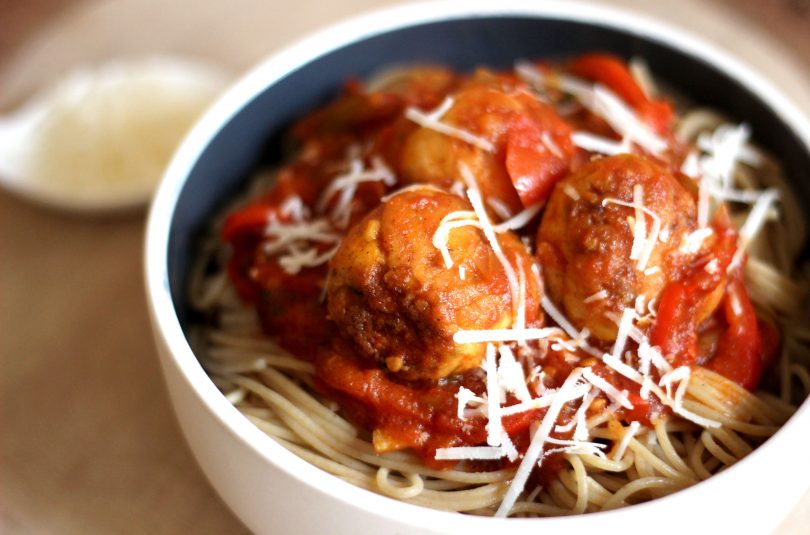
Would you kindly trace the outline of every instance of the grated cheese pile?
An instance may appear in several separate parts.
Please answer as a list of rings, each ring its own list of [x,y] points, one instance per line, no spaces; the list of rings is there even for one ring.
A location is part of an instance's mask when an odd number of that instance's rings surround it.
[[[349,150],[351,159],[349,163],[347,172],[334,178],[321,195],[317,205],[318,211],[322,213],[326,211],[329,202],[337,195],[337,201],[330,213],[330,217],[337,228],[344,229],[348,226],[351,215],[351,202],[360,183],[379,181],[390,187],[396,185],[396,179],[393,173],[379,156],[372,158],[372,167],[368,169],[364,168],[362,159],[355,155],[359,151],[359,147],[353,146]]]

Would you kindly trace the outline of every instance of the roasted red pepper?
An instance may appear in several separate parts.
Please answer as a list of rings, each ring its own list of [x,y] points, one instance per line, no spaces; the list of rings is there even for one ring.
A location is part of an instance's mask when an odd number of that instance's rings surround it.
[[[660,347],[664,356],[670,359],[674,366],[694,364],[699,356],[698,335],[698,326],[705,319],[709,317],[720,301],[727,280],[726,272],[736,249],[737,234],[729,225],[724,212],[717,216],[713,225],[715,243],[710,252],[698,259],[693,267],[683,278],[670,282],[662,291],[655,320],[650,333],[651,344]]]
[[[763,369],[763,355],[761,338],[757,318],[752,304],[749,298],[739,269],[736,269],[727,286],[723,304],[723,313],[729,327],[721,334],[715,355],[705,366],[751,391],[758,385]]]
[[[643,120],[653,127],[658,134],[664,134],[670,131],[674,115],[674,111],[670,103],[664,100],[656,99],[650,99],[644,92],[630,72],[623,60],[613,55],[602,53],[593,53],[580,56],[569,65],[567,70],[573,74],[603,84],[615,93],[634,109]]]
[[[730,228],[726,212],[720,211],[713,226],[717,239],[708,257],[701,258],[694,269],[683,279],[671,282],[664,288],[650,337],[651,343],[658,346],[674,365],[692,365],[699,361],[699,324],[713,313],[716,321],[723,325],[713,354],[702,364],[750,390],[757,387],[767,360],[772,360],[778,346],[778,335],[769,335],[765,345],[762,341],[759,322],[746,290],[742,273],[744,262],[729,269],[736,249],[737,234]],[[713,306],[722,289],[722,299],[717,307]],[[714,266],[710,269],[705,268],[710,261]]]

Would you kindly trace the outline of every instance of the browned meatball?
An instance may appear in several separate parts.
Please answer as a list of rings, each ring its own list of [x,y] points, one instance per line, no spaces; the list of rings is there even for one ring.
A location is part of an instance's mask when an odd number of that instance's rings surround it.
[[[377,362],[406,379],[436,379],[473,368],[481,363],[485,352],[485,343],[455,344],[452,336],[459,330],[509,328],[513,320],[511,291],[506,272],[481,230],[473,226],[456,227],[449,234],[447,243],[454,265],[449,269],[431,239],[443,218],[452,212],[472,210],[466,201],[452,194],[426,188],[400,193],[375,209],[350,229],[330,263],[331,271],[327,286],[328,314],[343,335],[353,341],[360,355]],[[526,322],[538,324],[540,287],[530,272],[532,260],[525,247],[513,233],[499,233],[500,246],[516,274],[520,268],[526,275]]]
[[[570,321],[578,328],[586,327],[597,338],[607,341],[615,340],[618,320],[625,307],[633,307],[637,296],[642,295],[645,303],[658,296],[666,283],[678,275],[693,256],[679,251],[683,238],[696,229],[696,205],[693,197],[672,174],[647,158],[636,155],[618,155],[592,161],[556,185],[544,214],[538,234],[537,252],[542,265],[548,293],[555,302],[562,305]],[[620,203],[633,203],[635,186],[640,186],[644,206],[659,217],[661,222],[660,233],[645,265],[631,258],[634,239],[635,208]],[[653,218],[645,214],[647,237],[652,235]]]
[[[469,168],[485,198],[502,204],[514,213],[547,197],[553,183],[567,171],[569,161],[576,150],[570,139],[570,127],[562,121],[552,108],[541,103],[527,92],[518,91],[513,87],[500,87],[489,80],[472,82],[453,94],[452,104],[441,119],[443,123],[473,135],[480,141],[489,144],[490,150],[485,150],[480,146],[429,128],[415,128],[404,138],[397,162],[403,182],[432,183],[446,188],[459,178],[459,165],[464,164]]]

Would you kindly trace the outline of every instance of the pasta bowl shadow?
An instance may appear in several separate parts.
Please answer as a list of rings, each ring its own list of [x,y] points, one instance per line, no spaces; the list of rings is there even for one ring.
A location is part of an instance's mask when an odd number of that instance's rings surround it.
[[[745,65],[693,36],[632,13],[579,3],[532,3],[508,0],[500,2],[435,2],[394,7],[336,24],[273,55],[232,86],[193,128],[174,157],[152,205],[146,236],[145,272],[152,325],[168,393],[183,432],[198,463],[223,500],[252,531],[259,533],[329,533],[358,535],[362,533],[633,533],[651,529],[661,533],[697,533],[720,532],[769,533],[807,489],[810,460],[804,441],[810,432],[810,406],[806,401],[782,429],[742,461],[702,483],[663,498],[617,510],[560,518],[487,518],[440,511],[399,502],[352,485],[318,469],[281,446],[239,413],[211,381],[192,351],[186,332],[191,315],[186,296],[188,274],[199,235],[223,203],[242,189],[257,166],[280,158],[280,134],[293,121],[334,96],[347,78],[367,76],[385,66],[419,62],[442,63],[463,71],[482,65],[505,68],[522,58],[566,57],[593,50],[606,50],[625,57],[642,56],[662,81],[694,101],[715,108],[750,125],[756,141],[779,159],[805,214],[810,208],[810,124],[779,91]]]

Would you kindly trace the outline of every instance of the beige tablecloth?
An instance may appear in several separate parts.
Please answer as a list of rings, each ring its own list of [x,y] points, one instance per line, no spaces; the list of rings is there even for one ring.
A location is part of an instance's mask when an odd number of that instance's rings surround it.
[[[165,393],[147,322],[141,267],[143,212],[103,217],[76,216],[42,209],[0,190],[0,533],[241,533],[245,530],[205,481],[182,440]],[[34,86],[85,60],[162,51],[202,57],[230,67],[235,74],[304,31],[374,5],[373,0],[345,0],[335,3],[312,0],[281,1],[239,0],[227,1],[99,0],[0,0],[0,108],[22,99]],[[799,0],[769,2],[720,0],[704,4],[694,1],[665,4],[628,0],[614,0],[661,14],[731,47],[769,74],[810,111],[810,92],[800,73],[810,67],[810,23],[807,3]],[[780,535],[810,533],[810,490],[778,531]],[[744,12],[719,11],[724,3],[742,8]]]

